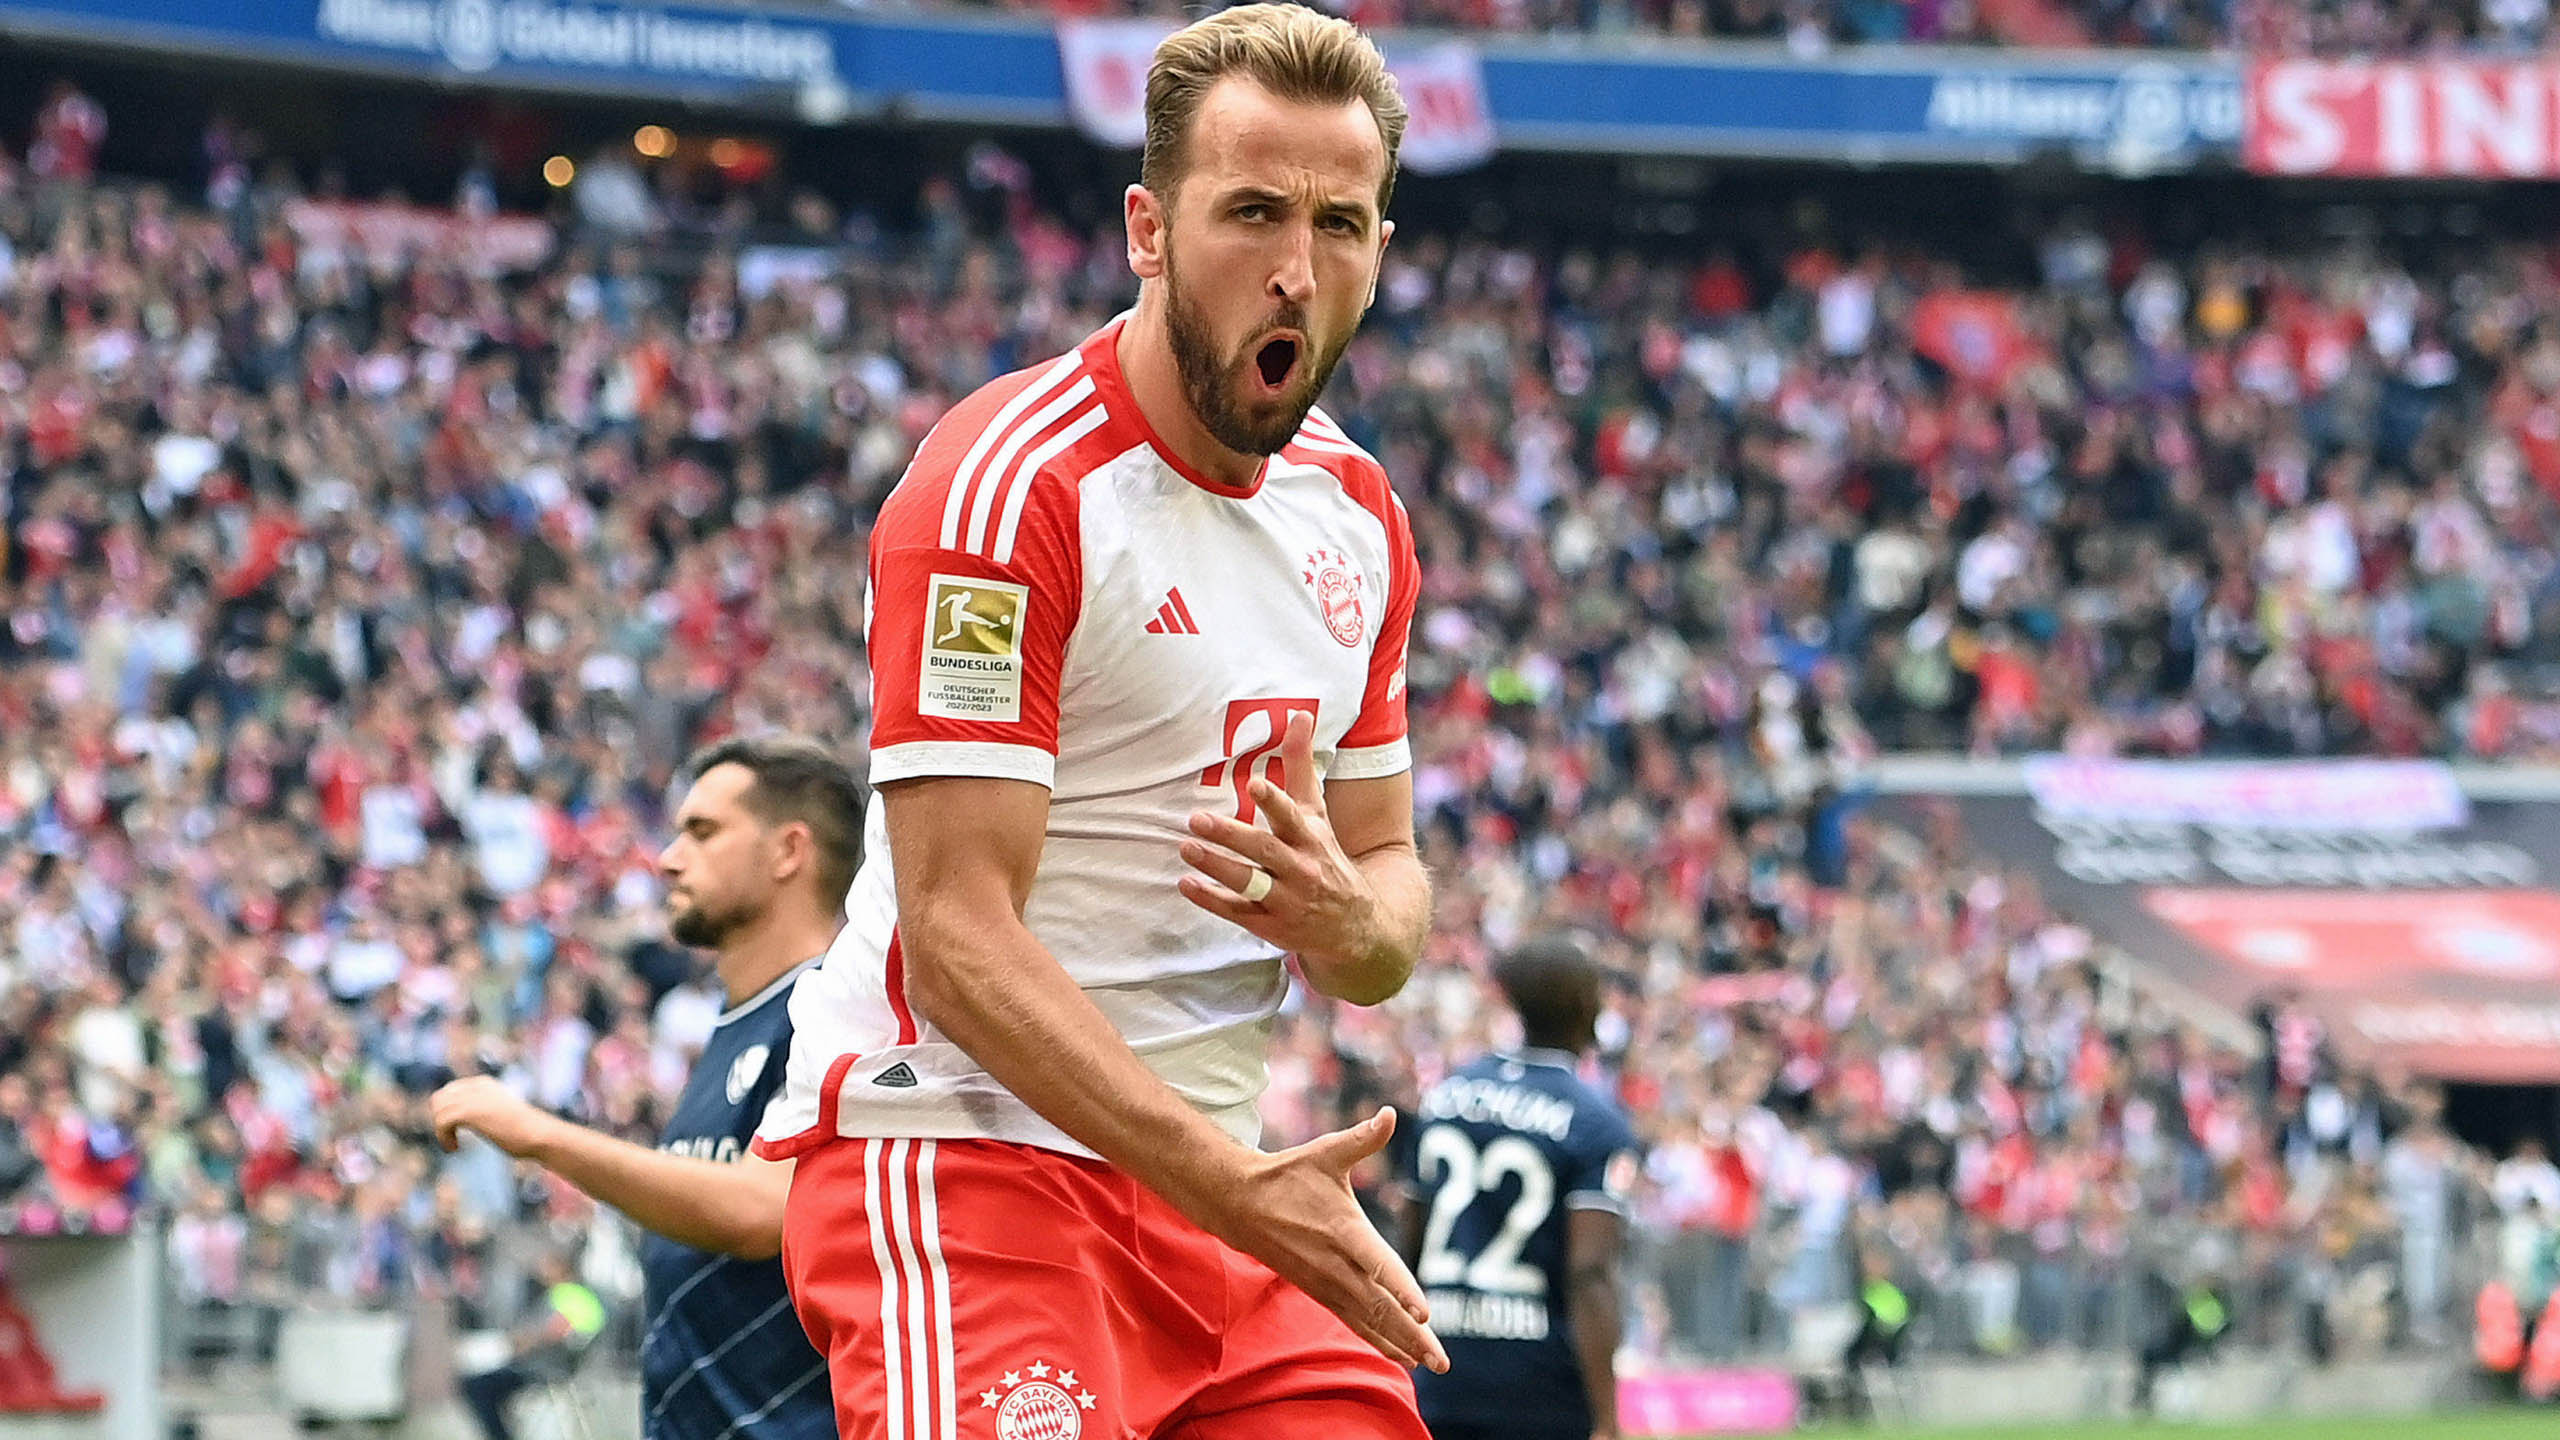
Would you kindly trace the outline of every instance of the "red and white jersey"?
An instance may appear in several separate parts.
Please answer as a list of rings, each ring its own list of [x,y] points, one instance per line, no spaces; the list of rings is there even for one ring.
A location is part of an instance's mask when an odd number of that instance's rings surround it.
[[[1158,443],[1127,390],[1116,359],[1117,320],[1058,361],[994,381],[961,403],[928,435],[873,530],[867,617],[874,709],[870,775],[875,786],[929,776],[999,777],[1047,785],[1052,803],[1025,923],[1157,1075],[1243,1143],[1256,1142],[1268,1028],[1288,989],[1280,955],[1264,942],[1181,898],[1188,816],[1204,808],[1253,819],[1249,780],[1277,776],[1280,742],[1292,712],[1313,712],[1317,761],[1328,779],[1383,778],[1408,769],[1403,662],[1419,577],[1409,525],[1380,465],[1316,412],[1247,493],[1209,488]],[[907,996],[882,801],[874,796],[845,926],[821,965],[795,987],[789,1078],[758,1131],[757,1153],[780,1159],[829,1136],[991,1138],[1088,1155],[919,1016]]]

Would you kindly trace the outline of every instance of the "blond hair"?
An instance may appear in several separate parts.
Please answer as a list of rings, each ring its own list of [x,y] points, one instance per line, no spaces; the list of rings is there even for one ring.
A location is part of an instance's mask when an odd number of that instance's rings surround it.
[[[1160,196],[1169,197],[1188,169],[1190,132],[1207,92],[1223,77],[1241,75],[1283,100],[1317,105],[1364,101],[1376,122],[1386,153],[1386,168],[1377,199],[1382,214],[1392,193],[1408,110],[1379,49],[1351,23],[1297,4],[1259,3],[1238,6],[1197,21],[1167,38],[1155,53],[1147,81],[1141,183]]]

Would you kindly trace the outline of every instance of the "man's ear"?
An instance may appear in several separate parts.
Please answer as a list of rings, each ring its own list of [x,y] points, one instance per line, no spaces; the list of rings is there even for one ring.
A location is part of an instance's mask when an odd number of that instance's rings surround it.
[[[1159,196],[1142,184],[1131,184],[1124,193],[1124,211],[1129,269],[1142,281],[1158,279],[1164,271],[1169,222],[1167,198]]]
[[[1378,287],[1383,274],[1383,257],[1395,231],[1394,221],[1382,221],[1380,228],[1379,249],[1373,265],[1372,277],[1362,309],[1363,313],[1374,306]]]
[[[772,880],[778,884],[786,883],[813,864],[815,857],[814,837],[808,824],[796,822],[782,826],[776,831],[772,859]]]

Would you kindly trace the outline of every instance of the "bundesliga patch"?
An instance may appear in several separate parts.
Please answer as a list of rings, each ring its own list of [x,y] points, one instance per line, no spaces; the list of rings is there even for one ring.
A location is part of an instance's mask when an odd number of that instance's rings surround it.
[[[1023,631],[1027,622],[1028,587],[974,576],[931,575],[918,694],[918,711],[921,716],[959,720],[1012,722],[1021,719]]]

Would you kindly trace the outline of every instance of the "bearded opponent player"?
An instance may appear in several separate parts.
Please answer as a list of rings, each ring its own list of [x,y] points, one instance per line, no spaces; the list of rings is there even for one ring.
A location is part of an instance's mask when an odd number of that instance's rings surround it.
[[[1382,470],[1312,406],[1374,293],[1404,109],[1376,49],[1348,24],[1296,6],[1248,5],[1199,22],[1164,42],[1149,76],[1143,177],[1124,202],[1138,305],[1059,361],[997,381],[960,404],[926,440],[874,528],[868,637],[875,698],[870,839],[838,942],[793,998],[797,1043],[786,1088],[758,1133],[761,1155],[798,1158],[785,1221],[785,1263],[807,1332],[827,1355],[847,1440],[1422,1438],[1407,1366],[1445,1366],[1418,1287],[1354,1202],[1345,1174],[1389,1139],[1391,1113],[1278,1155],[1254,1149],[1268,1025],[1287,993],[1286,954],[1316,991],[1366,1005],[1403,986],[1425,933],[1430,891],[1413,844],[1402,666],[1418,576],[1409,529]]]
[[[561,1176],[645,1228],[646,1333],[641,1351],[644,1440],[831,1440],[835,1426],[822,1363],[796,1322],[777,1255],[791,1167],[740,1153],[781,1082],[792,1041],[787,998],[838,929],[842,897],[856,868],[862,805],[858,783],[830,751],[810,739],[764,736],[721,741],[687,762],[692,783],[675,816],[676,834],[659,859],[668,894],[670,938],[714,951],[730,1005],[715,1027],[654,1151],[538,1110],[490,1076],[457,1079],[430,1102],[438,1139],[450,1151],[466,1129]],[[484,1414],[502,1422],[506,1396],[522,1377],[499,1371],[474,1397]]]

